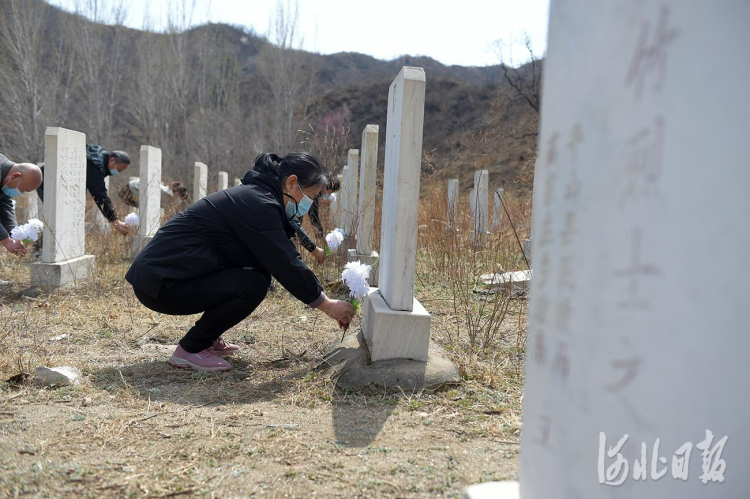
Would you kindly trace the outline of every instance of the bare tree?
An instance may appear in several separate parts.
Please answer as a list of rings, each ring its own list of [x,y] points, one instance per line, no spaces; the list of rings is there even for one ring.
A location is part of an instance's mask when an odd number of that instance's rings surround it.
[[[540,111],[541,99],[542,58],[534,52],[529,35],[524,33],[521,40],[507,43],[502,40],[498,40],[493,43],[493,48],[500,61],[504,80],[516,93],[518,97],[527,103],[538,115]],[[522,45],[525,56],[523,63],[519,63],[513,54],[514,49]]]
[[[38,162],[43,159],[43,140],[45,128],[64,115],[66,102],[70,95],[70,61],[62,41],[55,44],[48,39],[46,17],[49,7],[44,3],[32,0],[5,0],[0,5],[0,93],[0,103],[4,116],[0,123],[0,135],[4,150],[26,160]]]

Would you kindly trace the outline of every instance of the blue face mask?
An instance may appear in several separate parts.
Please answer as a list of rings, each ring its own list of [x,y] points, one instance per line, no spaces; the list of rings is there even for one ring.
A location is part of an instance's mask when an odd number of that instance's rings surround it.
[[[18,188],[18,184],[16,188],[10,188],[6,185],[2,187],[2,192],[8,196],[11,197],[16,197],[21,195],[22,194],[20,190]],[[18,182],[20,185],[20,176]]]
[[[289,219],[295,216],[301,217],[308,213],[309,210],[313,203],[312,199],[303,193],[303,198],[298,204],[293,201],[287,201],[285,209],[286,214]],[[302,191],[298,184],[298,190]],[[287,196],[291,197],[290,195]]]
[[[117,176],[121,173],[116,169],[109,169],[110,175],[115,176]]]
[[[328,200],[331,197],[330,194],[323,194],[321,197],[324,199]]]

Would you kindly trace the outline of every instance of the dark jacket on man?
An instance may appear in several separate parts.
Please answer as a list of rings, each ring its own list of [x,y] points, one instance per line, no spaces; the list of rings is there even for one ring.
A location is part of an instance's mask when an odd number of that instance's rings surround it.
[[[17,225],[14,207],[11,197],[7,195],[0,189],[0,241],[8,238],[10,233]],[[15,163],[0,153],[0,186],[4,182],[6,176]]]
[[[101,147],[97,145],[87,144],[87,158],[86,187],[89,192],[102,213],[111,223],[118,219],[118,218],[108,194],[104,181],[106,177],[111,175],[109,169],[109,165],[110,154]],[[44,183],[37,189],[40,199],[44,201]],[[41,165],[42,171],[45,166]]]
[[[244,185],[219,191],[201,199],[163,226],[135,259],[125,277],[137,291],[156,298],[162,286],[171,287],[174,283],[193,279],[213,273],[225,268],[251,268],[271,275],[296,298],[312,307],[318,306],[325,297],[322,286],[315,275],[306,265],[290,240],[295,231],[287,220],[283,205],[281,185],[277,171],[272,168],[249,171],[243,180]]]

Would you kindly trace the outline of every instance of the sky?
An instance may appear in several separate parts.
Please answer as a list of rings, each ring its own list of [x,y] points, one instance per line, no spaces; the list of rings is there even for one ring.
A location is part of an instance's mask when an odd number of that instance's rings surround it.
[[[508,42],[520,40],[524,32],[529,35],[535,53],[542,56],[546,47],[549,0],[388,0],[366,1],[336,0],[297,0],[299,30],[303,37],[303,49],[324,54],[347,51],[364,53],[379,59],[390,60],[402,55],[429,56],[446,65],[482,66],[499,64],[499,59],[491,44],[497,40]],[[186,13],[192,10],[181,6],[194,3],[190,25],[219,22],[250,27],[258,34],[267,35],[269,28],[269,21],[276,11],[278,0],[127,0],[122,3],[127,6],[126,26],[142,29],[146,12],[151,22],[151,28],[159,31],[165,29],[168,11]],[[123,0],[47,0],[52,4],[73,12],[78,5],[96,3],[110,5]],[[517,46],[512,55],[517,64],[525,61],[524,51]]]

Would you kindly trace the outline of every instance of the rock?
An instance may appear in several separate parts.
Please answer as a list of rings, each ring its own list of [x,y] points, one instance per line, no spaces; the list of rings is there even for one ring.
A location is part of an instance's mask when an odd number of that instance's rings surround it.
[[[80,371],[74,367],[66,366],[54,368],[42,367],[37,368],[35,373],[36,377],[36,382],[45,386],[65,386],[79,383],[79,379],[82,375]]]
[[[88,407],[93,405],[93,400],[89,397],[87,397],[83,399],[82,404],[83,407]]]
[[[50,338],[49,341],[53,342],[62,340],[66,338],[70,337],[70,334],[65,333],[65,334],[60,335]]]
[[[37,287],[31,287],[26,289],[22,292],[22,296],[26,297],[35,298],[39,297],[42,293],[41,289]]]

